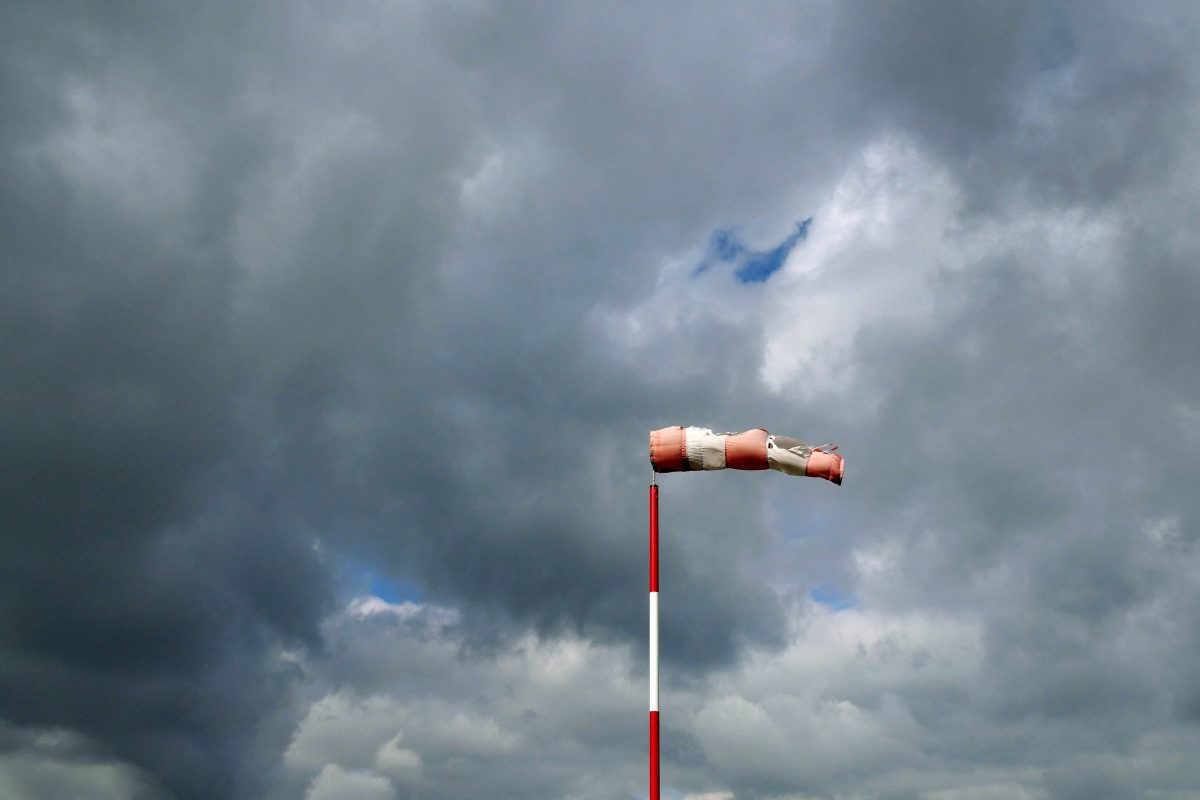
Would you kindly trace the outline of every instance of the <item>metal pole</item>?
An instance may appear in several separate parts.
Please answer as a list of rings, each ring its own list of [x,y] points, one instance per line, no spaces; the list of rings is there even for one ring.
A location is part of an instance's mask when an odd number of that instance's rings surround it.
[[[649,751],[649,800],[660,800],[659,757],[658,656],[658,539],[659,530],[658,509],[658,485],[652,481],[649,491],[650,525],[649,582]]]

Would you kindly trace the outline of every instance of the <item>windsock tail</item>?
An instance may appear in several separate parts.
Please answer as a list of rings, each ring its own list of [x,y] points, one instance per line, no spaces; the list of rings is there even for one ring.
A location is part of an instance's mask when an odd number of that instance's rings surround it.
[[[805,475],[811,477],[823,478],[832,482],[837,485],[841,485],[844,473],[844,459],[840,455],[819,449],[814,449],[808,460]]]

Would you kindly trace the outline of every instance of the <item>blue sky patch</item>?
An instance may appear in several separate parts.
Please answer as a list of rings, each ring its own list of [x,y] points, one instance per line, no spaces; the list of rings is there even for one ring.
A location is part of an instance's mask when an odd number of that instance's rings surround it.
[[[738,228],[734,227],[719,229],[713,233],[705,259],[695,270],[697,276],[706,271],[715,263],[735,264],[734,278],[744,284],[765,282],[781,268],[796,245],[805,239],[812,221],[810,217],[797,223],[793,232],[774,248],[762,251],[750,250],[741,239]]]
[[[821,584],[810,591],[810,597],[814,602],[831,608],[836,611],[842,611],[857,605],[857,599],[852,593],[827,584]]]
[[[420,602],[422,593],[418,587],[405,581],[388,577],[371,565],[362,565],[351,571],[349,578],[349,590],[355,594],[369,594],[389,603]]]

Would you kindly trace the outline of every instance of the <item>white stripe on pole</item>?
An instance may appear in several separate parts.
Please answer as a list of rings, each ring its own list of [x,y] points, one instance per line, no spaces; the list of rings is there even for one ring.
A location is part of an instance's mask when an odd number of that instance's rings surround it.
[[[656,713],[659,709],[658,694],[659,689],[658,672],[658,648],[659,644],[658,623],[658,592],[649,592],[649,710]]]

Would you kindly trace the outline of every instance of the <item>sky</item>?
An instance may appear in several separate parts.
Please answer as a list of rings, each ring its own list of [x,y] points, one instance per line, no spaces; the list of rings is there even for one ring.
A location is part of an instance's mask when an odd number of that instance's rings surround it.
[[[581,3],[400,0],[178,3],[13,1],[0,11],[0,797],[117,800],[611,800],[646,797],[646,433],[677,423],[733,431],[754,427],[842,448],[847,474],[842,487],[767,472],[662,476],[663,795],[674,800],[1072,800],[1200,798],[1200,335],[1200,6],[1186,2],[922,2]]]

